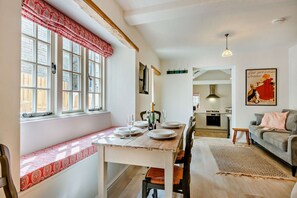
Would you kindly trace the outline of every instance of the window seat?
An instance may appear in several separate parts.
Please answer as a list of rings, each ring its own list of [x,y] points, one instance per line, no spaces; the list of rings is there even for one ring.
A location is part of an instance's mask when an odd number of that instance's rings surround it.
[[[110,128],[106,129],[64,142],[44,149],[31,153],[21,156],[20,163],[20,187],[21,191],[23,191],[54,175],[76,163],[97,152],[97,148],[90,143],[96,140],[100,137],[108,136],[112,133],[115,127]]]

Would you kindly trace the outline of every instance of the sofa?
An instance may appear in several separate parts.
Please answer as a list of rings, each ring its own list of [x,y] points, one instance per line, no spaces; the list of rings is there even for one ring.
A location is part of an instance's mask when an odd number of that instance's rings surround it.
[[[295,176],[297,164],[297,110],[283,109],[282,113],[283,112],[288,112],[287,117],[285,122],[285,126],[286,130],[270,129],[266,129],[259,126],[264,114],[255,114],[256,118],[256,121],[252,121],[249,126],[249,131],[251,140],[254,145],[255,141],[257,143],[278,157],[291,165],[292,169],[292,175]]]

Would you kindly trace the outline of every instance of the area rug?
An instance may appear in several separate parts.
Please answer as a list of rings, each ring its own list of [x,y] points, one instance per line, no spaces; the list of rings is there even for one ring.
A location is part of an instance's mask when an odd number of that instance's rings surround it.
[[[218,174],[232,175],[253,177],[256,178],[263,178],[283,180],[292,181],[296,181],[296,179],[290,175],[287,174],[279,168],[270,163],[265,159],[254,151],[249,147],[237,146],[215,145],[208,145],[215,159],[218,166],[219,170]]]

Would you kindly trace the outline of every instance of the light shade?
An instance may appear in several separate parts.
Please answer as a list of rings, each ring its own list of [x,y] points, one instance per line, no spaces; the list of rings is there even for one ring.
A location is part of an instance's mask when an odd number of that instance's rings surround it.
[[[226,42],[226,49],[223,51],[222,56],[223,57],[228,57],[232,56],[232,52],[228,49],[228,39],[229,33],[227,33],[225,34]]]
[[[228,57],[232,56],[232,52],[228,49],[225,49],[222,54],[222,57]]]

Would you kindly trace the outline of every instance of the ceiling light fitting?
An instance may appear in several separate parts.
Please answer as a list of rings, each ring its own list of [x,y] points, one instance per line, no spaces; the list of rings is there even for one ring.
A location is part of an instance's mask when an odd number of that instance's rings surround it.
[[[228,57],[232,56],[232,52],[228,49],[228,38],[229,34],[227,34],[229,33],[225,34],[226,40],[226,49],[223,51],[222,56],[223,57]]]
[[[278,18],[271,21],[273,22],[270,23],[275,24],[280,24],[284,23],[287,19],[286,17],[280,17],[282,18]]]

